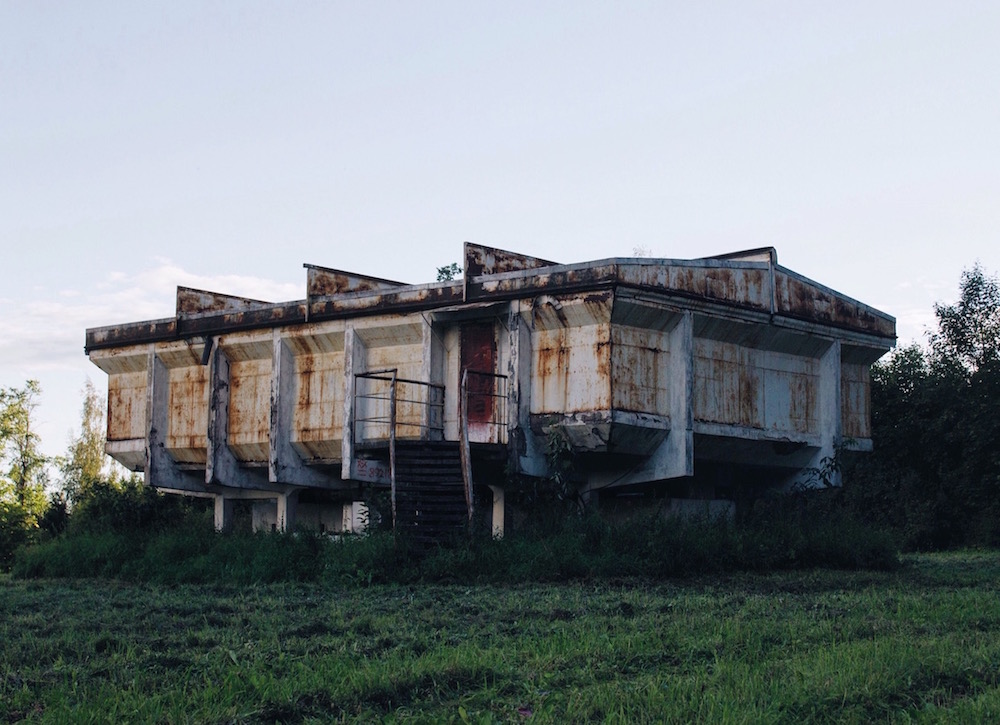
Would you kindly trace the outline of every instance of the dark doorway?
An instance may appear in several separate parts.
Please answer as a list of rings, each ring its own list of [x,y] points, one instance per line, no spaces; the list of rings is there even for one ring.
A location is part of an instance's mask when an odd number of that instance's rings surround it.
[[[461,363],[460,376],[469,370],[467,383],[468,399],[469,433],[470,440],[477,442],[491,442],[495,434],[495,402],[494,398],[497,355],[497,345],[494,324],[488,323],[468,323],[461,326]]]

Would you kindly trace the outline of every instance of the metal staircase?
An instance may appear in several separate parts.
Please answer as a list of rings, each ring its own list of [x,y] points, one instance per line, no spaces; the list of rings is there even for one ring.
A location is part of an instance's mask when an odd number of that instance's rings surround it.
[[[395,528],[417,546],[427,546],[456,537],[466,530],[468,519],[468,510],[459,443],[454,441],[396,441],[395,446]]]
[[[488,434],[493,429],[507,433],[503,418],[506,376],[463,370],[460,388],[458,441],[444,441],[443,413],[444,386],[398,377],[395,368],[355,374],[354,413],[351,427],[352,445],[364,445],[368,450],[388,452],[393,527],[421,549],[453,538],[471,526],[474,511],[469,402],[471,398],[479,413],[476,424]],[[470,387],[469,376],[478,376],[478,383]],[[397,414],[400,405],[408,406],[404,415]]]

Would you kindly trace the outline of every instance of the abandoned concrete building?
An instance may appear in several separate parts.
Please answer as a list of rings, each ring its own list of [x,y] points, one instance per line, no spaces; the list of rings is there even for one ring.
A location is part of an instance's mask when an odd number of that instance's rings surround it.
[[[639,495],[660,497],[667,508],[712,510],[762,487],[807,483],[811,474],[840,447],[863,451],[870,448],[870,365],[895,344],[895,319],[780,266],[771,247],[694,260],[618,258],[564,265],[467,242],[461,280],[412,285],[306,264],[306,299],[272,303],[179,287],[175,314],[170,318],[88,329],[85,352],[108,376],[107,453],[162,491],[214,498],[217,528],[228,527],[235,500],[250,499],[255,528],[305,526],[332,532],[357,530],[362,524],[364,491],[382,488],[391,494],[393,525],[427,535],[481,516],[497,535],[505,529],[505,485],[512,475],[546,476],[548,441],[558,435],[573,454],[580,496],[600,504]]]

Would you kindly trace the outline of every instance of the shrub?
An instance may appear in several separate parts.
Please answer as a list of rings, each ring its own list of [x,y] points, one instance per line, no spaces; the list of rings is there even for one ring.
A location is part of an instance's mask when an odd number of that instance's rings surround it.
[[[860,524],[832,497],[799,495],[764,501],[738,520],[675,518],[647,515],[620,525],[594,515],[565,517],[547,530],[526,526],[516,534],[497,540],[484,535],[462,538],[428,550],[413,549],[405,538],[384,532],[335,539],[317,534],[244,533],[216,534],[207,521],[189,517],[180,524],[93,531],[78,523],[59,538],[22,549],[15,558],[14,576],[98,576],[164,583],[203,583],[241,585],[283,581],[322,582],[339,586],[418,581],[496,583],[630,577],[660,578],[742,570],[761,571],[798,568],[890,569],[898,566],[897,548],[889,535]],[[92,522],[109,520],[92,512]],[[133,512],[123,518],[133,522]]]

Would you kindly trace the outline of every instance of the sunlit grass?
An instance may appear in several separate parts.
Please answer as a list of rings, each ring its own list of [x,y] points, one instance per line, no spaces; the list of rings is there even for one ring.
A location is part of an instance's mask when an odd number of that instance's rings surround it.
[[[137,585],[111,581],[0,580],[0,719],[49,721],[270,722],[383,721],[524,722],[614,721],[647,722],[996,721],[1000,716],[1000,554],[991,551],[910,557],[901,570],[890,573],[814,571],[763,575],[739,574],[665,583],[641,580],[520,586],[400,585],[333,587],[308,584],[229,587]]]

